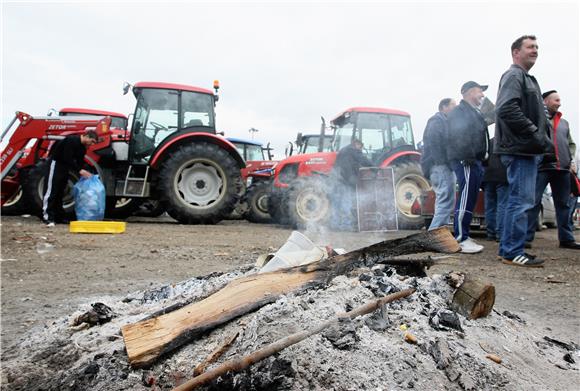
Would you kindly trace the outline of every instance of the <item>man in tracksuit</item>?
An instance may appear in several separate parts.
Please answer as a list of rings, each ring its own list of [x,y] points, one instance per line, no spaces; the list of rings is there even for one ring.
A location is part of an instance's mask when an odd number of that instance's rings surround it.
[[[450,98],[446,98],[441,100],[438,107],[439,111],[432,116],[428,121],[423,136],[423,141],[424,149],[421,156],[421,167],[426,178],[429,178],[435,195],[435,201],[434,216],[428,229],[431,230],[449,224],[455,200],[455,193],[456,179],[447,155],[447,138],[448,129],[447,114],[456,107],[456,102]]]
[[[82,176],[87,178],[91,176],[91,173],[83,169],[84,157],[86,153],[86,147],[96,143],[98,138],[96,132],[92,131],[88,131],[81,135],[70,135],[55,143],[51,149],[49,163],[49,171],[45,178],[44,188],[45,192],[43,202],[42,221],[49,227],[54,227],[55,222],[62,223],[66,223],[65,214],[62,204],[64,193],[68,180],[69,172],[77,172]]]
[[[461,88],[462,99],[459,105],[448,114],[449,132],[447,146],[448,156],[452,163],[459,187],[459,194],[455,204],[454,225],[454,235],[460,245],[462,253],[477,253],[483,251],[483,246],[478,244],[469,237],[469,230],[483,175],[483,162],[489,158],[489,137],[486,120],[479,109],[484,98],[483,92],[487,89],[486,85],[481,85],[473,81],[467,81]]]
[[[538,48],[536,37],[531,34],[518,38],[511,46],[513,65],[501,76],[496,104],[496,117],[494,153],[498,154],[507,171],[509,193],[505,211],[504,224],[498,253],[504,264],[529,267],[542,267],[544,261],[523,251],[528,225],[528,211],[535,205],[536,181],[539,161],[553,158],[554,147],[549,137],[549,126],[539,85],[535,78],[528,73],[538,58]]]
[[[528,227],[526,241],[527,247],[531,247],[538,222],[538,217],[543,193],[548,183],[550,183],[556,214],[560,247],[579,250],[580,243],[576,243],[573,233],[573,227],[570,223],[570,199],[571,168],[572,158],[575,154],[576,146],[570,135],[569,122],[562,118],[562,113],[558,111],[561,104],[560,97],[556,90],[549,90],[542,95],[551,123],[551,134],[555,149],[555,161],[540,163],[536,181],[535,204],[528,214]]]

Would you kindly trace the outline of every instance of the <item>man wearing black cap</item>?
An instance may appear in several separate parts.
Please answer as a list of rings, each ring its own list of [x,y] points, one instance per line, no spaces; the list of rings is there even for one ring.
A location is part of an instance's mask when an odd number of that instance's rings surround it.
[[[524,252],[524,247],[528,224],[528,211],[535,205],[535,192],[538,164],[544,155],[548,156],[554,150],[549,138],[547,117],[545,113],[539,85],[535,78],[528,73],[538,58],[538,48],[536,37],[532,35],[525,35],[512,42],[511,49],[513,65],[501,76],[496,104],[496,118],[494,152],[500,155],[500,159],[507,170],[509,193],[505,211],[504,226],[501,236],[499,254],[505,264],[529,267],[541,267],[544,261]]]
[[[529,211],[526,244],[531,247],[538,222],[538,216],[543,193],[548,183],[550,183],[556,214],[558,229],[558,237],[561,248],[580,249],[580,243],[576,243],[573,234],[573,229],[569,217],[571,213],[569,199],[570,194],[571,168],[575,173],[575,167],[571,166],[575,155],[576,146],[570,135],[569,122],[562,118],[562,113],[558,111],[561,105],[560,96],[556,90],[549,90],[542,95],[552,125],[551,133],[555,148],[555,161],[541,162],[536,181],[535,206]]]
[[[451,161],[459,186],[459,195],[456,201],[454,217],[454,234],[461,247],[461,253],[477,253],[483,250],[483,246],[478,244],[469,237],[469,231],[472,217],[483,175],[483,167],[482,162],[489,158],[489,136],[486,122],[479,108],[484,100],[484,92],[488,86],[479,84],[473,81],[467,81],[461,88],[462,99],[460,103],[448,116],[449,130],[447,146],[448,157]]]

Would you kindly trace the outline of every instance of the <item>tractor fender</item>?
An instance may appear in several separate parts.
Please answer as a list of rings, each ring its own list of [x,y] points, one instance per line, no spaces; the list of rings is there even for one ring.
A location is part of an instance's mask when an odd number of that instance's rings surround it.
[[[420,162],[421,154],[416,151],[401,151],[390,156],[383,161],[380,165],[381,168],[387,167],[400,160]]]
[[[236,161],[240,169],[245,168],[245,162],[233,144],[223,137],[211,133],[193,132],[181,134],[164,143],[155,151],[150,161],[151,168],[158,169],[166,158],[169,156],[169,152],[176,150],[182,145],[198,142],[208,142],[226,150]]]

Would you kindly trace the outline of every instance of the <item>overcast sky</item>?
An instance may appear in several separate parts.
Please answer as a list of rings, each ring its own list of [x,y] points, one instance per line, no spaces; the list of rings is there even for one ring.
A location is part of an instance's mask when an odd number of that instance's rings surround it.
[[[74,106],[132,113],[135,101],[132,95],[122,96],[122,82],[161,81],[193,85],[211,89],[213,79],[221,80],[220,99],[216,108],[218,129],[230,136],[249,138],[248,128],[257,128],[256,140],[273,143],[276,157],[282,156],[287,141],[294,140],[297,132],[319,133],[320,115],[330,120],[343,109],[354,106],[371,106],[401,109],[411,113],[416,141],[421,140],[424,127],[442,97],[460,98],[460,87],[467,79],[490,85],[486,95],[495,103],[499,78],[511,63],[510,44],[523,34],[536,34],[540,48],[538,61],[530,73],[536,76],[543,90],[558,89],[562,98],[562,111],[570,123],[576,142],[580,145],[579,120],[579,9],[577,1],[515,2],[511,1],[471,3],[461,2],[209,2],[30,2],[2,0],[2,39],[1,112],[3,129],[17,109],[33,115],[45,115],[48,109]]]

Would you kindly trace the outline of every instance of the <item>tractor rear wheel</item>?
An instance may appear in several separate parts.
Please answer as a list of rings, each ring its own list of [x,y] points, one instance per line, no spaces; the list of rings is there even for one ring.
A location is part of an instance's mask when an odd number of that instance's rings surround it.
[[[249,209],[247,215],[247,220],[256,223],[268,223],[273,220],[268,211],[268,200],[271,193],[272,182],[268,180],[269,181],[259,181],[251,185],[245,195],[245,199]]]
[[[42,215],[44,192],[44,184],[46,175],[48,175],[49,163],[47,160],[41,160],[33,168],[29,170],[23,181],[22,188],[25,202],[31,213],[40,216]],[[74,202],[73,189],[74,185],[79,179],[78,175],[69,172],[69,176],[66,188],[64,192],[63,201],[63,208],[67,218],[73,218],[75,213],[74,206]]]
[[[425,219],[420,215],[416,215],[412,213],[412,205],[416,198],[420,196],[422,191],[430,188],[429,182],[424,177],[419,164],[414,162],[399,163],[393,167],[395,180],[395,198],[398,214],[398,221],[399,229],[419,229],[425,225]]]
[[[2,215],[11,216],[18,215],[26,213],[26,209],[23,194],[22,186],[20,186],[15,194],[11,198],[7,200],[1,208]]]
[[[313,177],[308,177],[304,178],[300,178],[291,183],[288,198],[288,207],[290,218],[294,226],[303,229],[316,229],[328,225],[332,212],[332,207],[328,189],[328,183],[322,179]]]
[[[285,225],[289,224],[288,207],[288,198],[286,190],[280,190],[274,187],[272,187],[270,194],[267,200],[267,210],[272,222],[276,224]]]
[[[169,156],[162,166],[159,178],[159,185],[162,199],[167,205],[167,211],[170,216],[184,224],[214,224],[228,217],[233,210],[239,196],[238,192],[242,183],[240,169],[235,159],[224,149],[216,145],[204,142],[198,142],[183,146]]]

